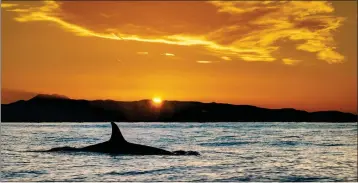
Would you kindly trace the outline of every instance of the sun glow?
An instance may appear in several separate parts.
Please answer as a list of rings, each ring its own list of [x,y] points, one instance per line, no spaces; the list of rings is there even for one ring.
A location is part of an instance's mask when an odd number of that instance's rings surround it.
[[[152,100],[153,103],[158,105],[162,103],[162,99],[158,97],[154,97]]]

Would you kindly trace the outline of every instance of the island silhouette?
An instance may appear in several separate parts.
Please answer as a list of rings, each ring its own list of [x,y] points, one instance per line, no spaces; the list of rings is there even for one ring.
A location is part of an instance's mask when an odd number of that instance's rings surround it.
[[[218,103],[206,103],[191,101],[164,101],[159,107],[154,105],[151,100],[144,100],[128,102],[109,100],[93,100],[73,99],[59,95],[54,95],[40,94],[28,100],[21,100],[8,104],[1,104],[1,121],[4,122],[106,122],[110,121],[125,122],[357,122],[357,115],[338,111],[325,111],[309,112],[290,108],[276,109],[271,109],[247,105],[237,105]]]

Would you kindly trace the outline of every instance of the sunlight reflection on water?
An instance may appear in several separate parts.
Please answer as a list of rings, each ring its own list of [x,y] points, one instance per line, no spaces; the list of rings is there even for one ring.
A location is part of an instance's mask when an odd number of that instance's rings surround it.
[[[92,153],[47,153],[21,152],[31,150],[42,150],[62,146],[69,146],[80,147],[108,140],[111,134],[111,127],[109,123],[1,123],[1,149],[2,165],[1,181],[302,181],[357,181],[357,123],[117,123],[126,139],[131,142],[157,147],[172,151],[177,150],[192,150],[201,152],[202,156],[120,156]]]

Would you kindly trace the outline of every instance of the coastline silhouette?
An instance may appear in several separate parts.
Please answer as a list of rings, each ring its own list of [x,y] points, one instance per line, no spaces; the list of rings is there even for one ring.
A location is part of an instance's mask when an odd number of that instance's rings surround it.
[[[110,121],[125,122],[220,122],[319,122],[357,122],[357,115],[355,114],[336,111],[326,111],[310,112],[288,108],[280,109],[270,109],[247,105],[234,105],[230,104],[174,101],[164,101],[160,107],[154,107],[150,100],[143,100],[130,102],[126,102],[109,100],[78,100],[72,99],[58,95],[48,95],[40,94],[27,101],[22,100],[9,104],[2,104],[1,109],[3,122],[106,122]]]

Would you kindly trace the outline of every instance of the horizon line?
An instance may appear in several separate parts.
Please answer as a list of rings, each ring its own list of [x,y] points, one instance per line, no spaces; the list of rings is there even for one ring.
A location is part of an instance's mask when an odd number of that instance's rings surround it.
[[[171,102],[196,102],[206,104],[213,104],[211,103],[218,104],[228,105],[239,106],[251,106],[259,108],[275,110],[286,109],[291,109],[299,111],[303,111],[311,113],[314,112],[334,112],[349,113],[354,115],[358,115],[358,111],[354,112],[343,111],[337,110],[313,110],[311,111],[289,107],[274,108],[264,107],[255,105],[245,104],[241,104],[227,103],[211,101],[212,102],[206,102],[195,100],[164,100],[164,99],[161,101],[166,102],[164,101]],[[72,98],[65,95],[57,94],[53,94],[37,93],[37,94],[30,98],[31,99],[23,100],[24,99],[17,100],[13,102],[7,103],[1,103],[1,105],[6,105],[15,103],[21,101],[28,101],[37,97],[41,96],[47,96],[60,99],[78,100],[97,101],[105,101],[124,102],[133,102],[148,101],[152,101],[152,99],[147,99],[129,100],[125,100],[105,99],[94,99],[76,98]]]

